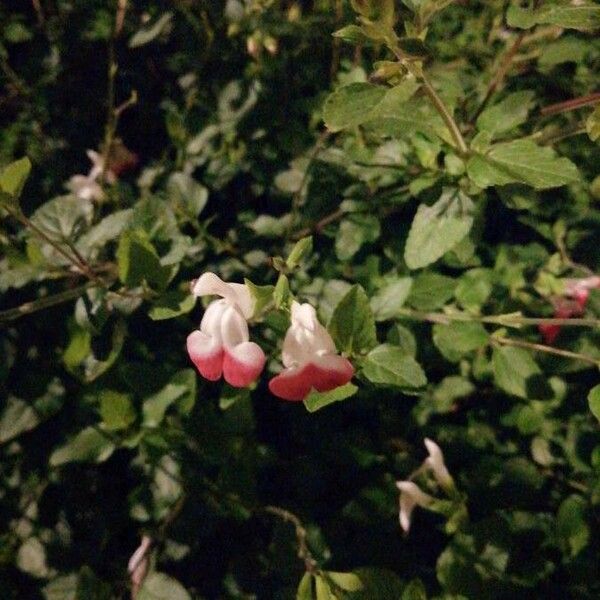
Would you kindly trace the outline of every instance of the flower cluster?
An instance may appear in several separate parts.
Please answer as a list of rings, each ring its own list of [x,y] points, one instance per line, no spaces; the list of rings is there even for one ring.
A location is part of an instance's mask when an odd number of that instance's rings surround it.
[[[438,445],[432,440],[425,438],[424,443],[429,454],[419,469],[407,480],[395,482],[400,491],[399,504],[399,519],[400,525],[404,532],[408,533],[411,523],[412,512],[416,506],[427,508],[437,501],[434,497],[423,491],[412,479],[425,472],[430,472],[438,485],[448,494],[452,495],[454,491],[454,482],[445,464],[443,453]]]
[[[198,297],[213,295],[221,297],[209,304],[201,321],[199,329],[192,332],[187,339],[188,354],[202,376],[214,382],[223,376],[226,382],[235,387],[246,387],[258,378],[264,367],[266,360],[263,350],[249,339],[248,321],[253,315],[255,304],[247,285],[223,282],[216,274],[208,272],[192,283],[192,293]],[[291,324],[283,341],[282,358],[284,369],[269,382],[269,388],[274,395],[288,401],[301,401],[314,389],[320,392],[328,391],[349,382],[354,373],[354,368],[347,359],[337,354],[334,342],[328,332],[318,321],[314,307],[306,303],[293,302],[291,308]]]
[[[584,314],[590,291],[595,288],[600,288],[600,276],[590,276],[590,277],[578,279],[566,279],[565,284],[564,295],[553,299],[554,311],[554,317],[563,319],[574,317],[578,317]],[[539,330],[543,337],[546,344],[553,344],[560,333],[560,325],[552,324],[540,324]]]

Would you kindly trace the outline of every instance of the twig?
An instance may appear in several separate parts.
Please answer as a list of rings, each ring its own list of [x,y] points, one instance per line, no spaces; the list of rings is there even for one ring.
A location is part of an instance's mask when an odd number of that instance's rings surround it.
[[[506,76],[512,64],[514,59],[522,44],[526,33],[523,30],[517,37],[512,45],[505,54],[496,73],[488,87],[484,98],[470,121],[474,123],[486,107],[495,92]]]
[[[29,314],[79,298],[84,293],[89,289],[97,286],[94,282],[89,282],[84,285],[55,294],[24,303],[17,307],[10,309],[0,311],[0,323],[12,321]]]
[[[496,343],[502,345],[517,347],[535,351],[542,352],[562,357],[581,361],[600,368],[600,360],[578,353],[541,344],[533,343],[515,339],[502,337],[492,337],[491,339],[492,343]]]
[[[539,111],[542,116],[548,116],[578,109],[583,107],[590,106],[600,103],[600,92],[596,92],[588,95],[579,97],[544,107]]]
[[[448,324],[453,321],[468,322],[477,322],[516,327],[537,325],[541,324],[580,327],[600,327],[600,320],[591,318],[548,318],[526,317],[511,314],[483,316],[462,312],[450,313],[445,313],[425,312],[408,309],[399,309],[399,315],[416,320],[444,324]]]
[[[296,515],[287,510],[277,506],[267,505],[260,510],[263,512],[274,515],[280,518],[284,521],[290,523],[294,526],[298,547],[298,557],[304,562],[307,573],[314,573],[317,567],[317,563],[309,549],[307,542],[307,532],[300,520]]]
[[[467,145],[454,118],[440,97],[423,71],[415,67],[404,55],[401,49],[397,46],[391,45],[391,49],[397,58],[416,78],[421,80],[426,94],[429,98],[446,125],[456,145],[457,149],[462,156],[467,155],[469,150]]]
[[[4,206],[8,213],[25,227],[30,229],[35,235],[50,245],[71,264],[76,267],[86,276],[92,281],[101,285],[106,285],[93,271],[89,265],[77,251],[75,256],[67,252],[57,241],[52,239],[44,230],[39,227],[28,218],[24,214],[19,208],[15,209],[9,206]],[[71,247],[70,242],[65,242]]]

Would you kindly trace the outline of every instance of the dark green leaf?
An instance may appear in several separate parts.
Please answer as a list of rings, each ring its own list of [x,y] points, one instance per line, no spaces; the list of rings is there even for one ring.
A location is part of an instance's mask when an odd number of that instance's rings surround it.
[[[375,321],[370,307],[368,298],[360,285],[354,285],[345,295],[335,308],[328,328],[339,351],[352,355],[360,354],[372,348],[376,343]]]

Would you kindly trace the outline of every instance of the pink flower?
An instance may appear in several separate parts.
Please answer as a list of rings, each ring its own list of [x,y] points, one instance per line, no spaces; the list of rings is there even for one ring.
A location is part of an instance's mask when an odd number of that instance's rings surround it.
[[[282,399],[292,401],[302,401],[313,388],[320,392],[329,391],[350,381],[354,373],[354,368],[347,359],[337,354],[335,344],[327,331],[318,321],[315,310],[310,304],[293,302],[291,309],[291,325],[287,332],[283,343],[282,356],[284,370],[269,382],[269,387],[272,393]]]
[[[596,288],[600,288],[600,276],[591,276],[586,278],[565,280],[565,286],[564,297],[560,297],[553,299],[555,318],[568,318],[581,316],[585,312],[585,308],[589,297],[590,290]],[[546,344],[553,344],[560,332],[561,326],[554,324],[540,324],[538,328],[543,337]]]
[[[188,354],[202,376],[211,381],[216,381],[223,375],[226,382],[235,387],[245,387],[257,379],[263,368],[266,360],[263,351],[257,344],[250,342],[247,321],[253,313],[254,302],[247,287],[243,284],[226,283],[213,273],[207,272],[192,284],[192,292],[195,296],[218,295],[221,299],[212,301],[207,308],[200,324],[200,328],[189,335],[187,339],[187,348]]]

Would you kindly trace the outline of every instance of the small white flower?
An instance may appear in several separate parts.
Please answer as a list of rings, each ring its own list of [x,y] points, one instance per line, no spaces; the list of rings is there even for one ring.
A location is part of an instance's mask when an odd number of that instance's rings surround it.
[[[446,467],[443,454],[440,448],[433,440],[426,438],[424,441],[426,447],[429,453],[429,457],[426,459],[424,464],[429,467],[438,483],[442,488],[447,489],[453,486],[453,480]]]
[[[130,575],[130,579],[132,584],[132,596],[136,595],[144,580],[148,571],[149,565],[149,552],[153,539],[146,535],[144,535],[139,546],[132,555],[128,563],[128,571]]]
[[[429,506],[435,499],[424,492],[412,481],[400,481],[395,483],[400,491],[399,504],[399,519],[400,525],[404,532],[408,533],[410,528],[412,513],[415,507],[418,506],[425,508]]]

